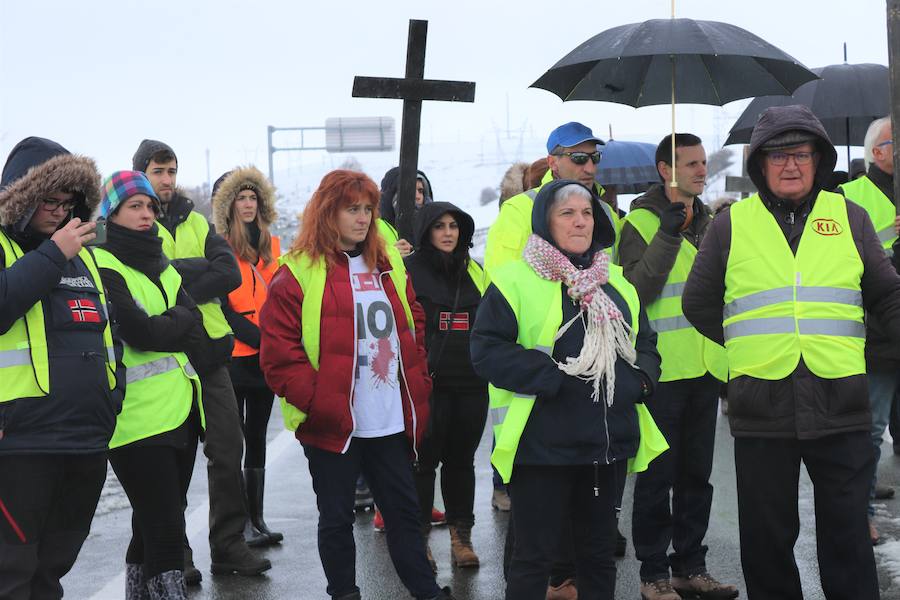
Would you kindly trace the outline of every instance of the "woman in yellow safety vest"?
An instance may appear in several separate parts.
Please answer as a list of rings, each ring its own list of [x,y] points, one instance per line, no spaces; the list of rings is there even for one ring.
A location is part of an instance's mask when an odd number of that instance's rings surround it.
[[[358,475],[363,473],[385,518],[388,551],[400,579],[415,598],[448,600],[450,591],[439,589],[425,555],[410,457],[415,456],[426,427],[431,384],[426,365],[422,310],[416,300],[399,252],[385,244],[375,224],[379,194],[374,182],[362,173],[338,169],[327,174],[305,208],[298,235],[271,282],[268,298],[262,309],[260,363],[268,383],[281,398],[285,420],[303,446],[319,509],[318,544],[329,596],[343,600],[359,600],[360,592],[355,580],[355,549],[353,535],[355,488]]]
[[[184,501],[192,473],[198,441],[203,425],[200,380],[186,354],[202,357],[208,341],[199,311],[181,286],[181,277],[164,256],[155,221],[160,202],[144,174],[133,171],[118,171],[106,180],[102,191],[101,215],[107,218],[108,240],[96,253],[102,279],[109,292],[113,315],[123,342],[127,384],[125,400],[110,445],[109,460],[131,503],[133,536],[126,553],[126,600],[135,600],[149,596],[152,600],[185,599],[183,572]]]
[[[510,489],[515,545],[507,579],[506,599],[545,597],[553,559],[566,558],[574,546],[579,596],[613,599],[616,569],[612,553],[615,546],[616,462],[631,460],[632,470],[639,470],[666,446],[640,403],[652,390],[660,374],[660,357],[655,348],[656,337],[639,302],[637,292],[603,250],[615,242],[615,232],[592,190],[572,180],[555,180],[544,185],[534,200],[532,230],[522,257],[499,267],[490,274],[492,282],[480,304],[471,340],[471,357],[477,373],[491,382],[490,409],[496,442],[491,460]]]

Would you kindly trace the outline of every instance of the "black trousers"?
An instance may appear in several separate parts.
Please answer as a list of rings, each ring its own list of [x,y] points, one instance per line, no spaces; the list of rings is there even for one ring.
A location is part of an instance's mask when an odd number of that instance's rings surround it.
[[[242,471],[243,433],[229,373],[224,365],[214,371],[201,377],[203,406],[206,420],[206,427],[204,443],[204,453],[208,460],[207,468],[210,509],[209,516],[209,542],[214,561],[217,554],[226,552],[235,544],[243,544],[243,530],[248,517],[244,499]]]
[[[874,468],[874,455],[870,436],[867,430],[829,436],[813,440],[797,440],[737,437],[734,441],[735,464],[737,479],[741,557],[748,598],[760,600],[801,600],[803,596],[793,549],[799,534],[798,485],[801,460],[813,482],[818,562],[822,588],[828,600],[874,600],[880,597],[873,551],[867,528],[867,509],[868,494]]]
[[[167,571],[183,569],[183,549],[182,542],[185,532],[183,505],[192,475],[198,440],[194,439],[187,448],[177,448],[170,446],[142,446],[128,445],[110,451],[109,460],[132,506],[132,536],[126,555],[126,563],[143,565],[145,579]]]
[[[234,390],[243,431],[245,444],[244,467],[248,469],[259,468],[264,468],[266,460],[266,433],[273,406],[274,395],[272,391],[266,388],[236,386]]]
[[[304,446],[319,511],[318,534],[318,549],[328,584],[326,592],[334,598],[359,591],[355,578],[355,543],[353,535],[355,491],[358,475],[362,473],[384,518],[388,550],[395,569],[404,585],[416,599],[436,598],[440,591],[426,558],[424,540],[420,532],[419,507],[414,485],[409,445],[404,433],[379,438],[353,438],[345,454],[330,452],[308,445]]]
[[[89,454],[0,455],[0,565],[0,600],[58,600],[64,595],[60,580],[71,569],[88,534],[106,476],[106,452]]]
[[[611,465],[547,466],[516,465],[509,486],[513,509],[511,519],[515,532],[513,554],[507,578],[506,600],[544,600],[553,563],[560,553],[561,531],[571,526],[578,580],[578,596],[580,600],[614,599],[616,568],[614,560],[616,484],[615,467]],[[595,487],[600,491],[595,496]]]
[[[682,577],[704,572],[707,547],[702,543],[707,531],[714,488],[709,482],[712,469],[718,402],[719,382],[708,374],[700,378],[660,383],[652,397],[647,399],[646,405],[671,448],[654,460],[646,471],[637,475],[635,484],[632,519],[632,533],[636,556],[641,563],[640,576],[643,581],[655,581],[672,575]],[[671,544],[674,553],[666,555]]]
[[[415,479],[421,512],[421,519],[424,526],[429,525],[435,494],[435,469],[441,463],[441,488],[448,524],[472,527],[474,523],[474,505],[475,481],[474,456],[484,430],[488,409],[487,389],[464,389],[442,386],[434,389],[431,399],[430,431],[423,441],[418,452],[419,459]]]

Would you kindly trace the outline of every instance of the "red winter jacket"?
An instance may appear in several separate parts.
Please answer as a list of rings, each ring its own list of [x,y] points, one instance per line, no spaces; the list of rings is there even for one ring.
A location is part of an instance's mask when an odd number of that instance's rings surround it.
[[[268,290],[268,298],[260,313],[260,365],[270,388],[308,416],[295,433],[301,443],[341,454],[348,446],[354,426],[351,410],[351,388],[356,370],[357,348],[354,315],[355,310],[347,256],[340,254],[336,265],[327,273],[321,311],[319,371],[315,370],[309,361],[301,341],[301,321],[303,294],[299,283],[287,267],[283,266],[274,275]],[[410,331],[406,315],[388,271],[392,267],[386,262],[378,265],[383,288],[392,306],[400,347],[401,394],[406,434],[414,448],[420,444],[425,434],[429,413],[428,401],[431,389],[424,343],[424,312],[417,301],[409,277],[405,291],[413,316],[415,332]]]

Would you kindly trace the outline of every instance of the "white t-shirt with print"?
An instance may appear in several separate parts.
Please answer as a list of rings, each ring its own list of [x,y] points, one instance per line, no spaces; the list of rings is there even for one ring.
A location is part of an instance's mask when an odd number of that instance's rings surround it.
[[[404,431],[404,421],[400,389],[399,356],[399,340],[389,299],[383,289],[378,269],[368,269],[362,256],[349,257],[350,276],[356,314],[357,358],[353,404],[355,427],[352,436],[366,438],[384,437]]]

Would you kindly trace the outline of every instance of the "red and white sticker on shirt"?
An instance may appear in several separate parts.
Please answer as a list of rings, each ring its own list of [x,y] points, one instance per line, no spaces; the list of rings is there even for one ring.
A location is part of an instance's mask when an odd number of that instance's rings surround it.
[[[97,323],[101,322],[100,314],[94,302],[86,299],[79,299],[77,300],[69,300],[67,303],[72,313],[73,321],[78,322]]]
[[[469,315],[467,312],[461,313],[452,313],[448,311],[441,311],[439,314],[439,330],[442,331],[452,330],[457,331],[469,331]]]

